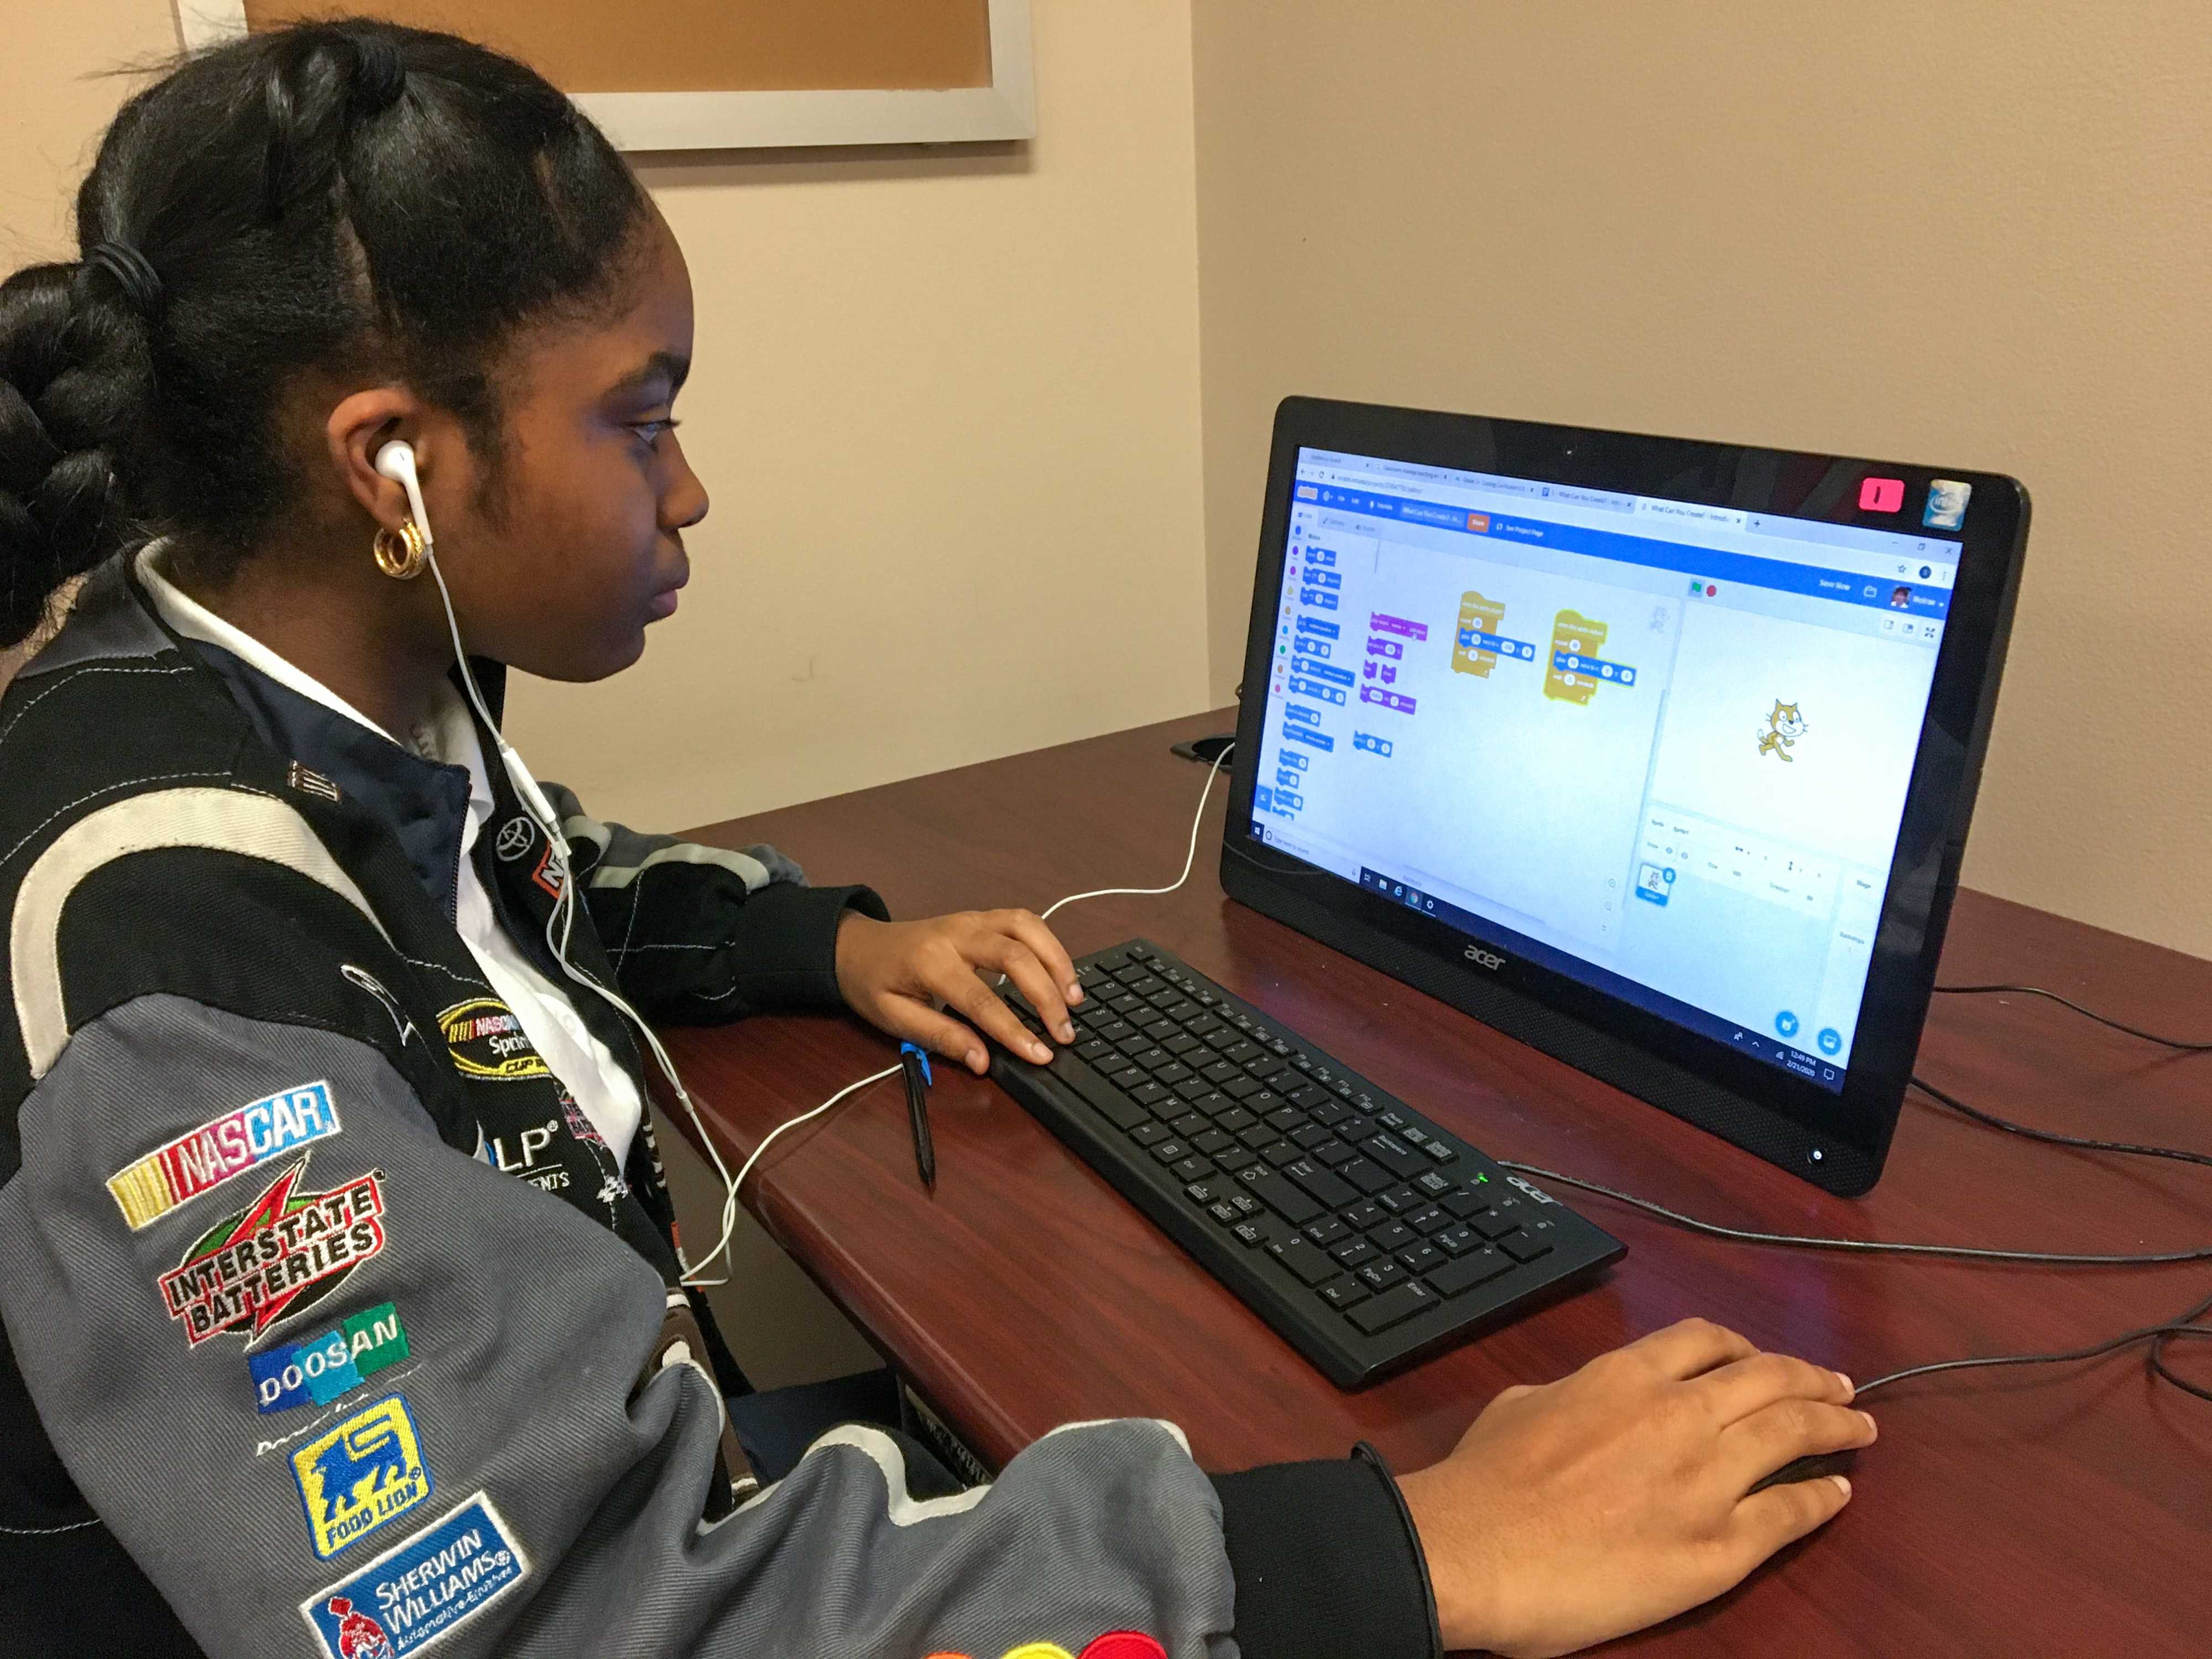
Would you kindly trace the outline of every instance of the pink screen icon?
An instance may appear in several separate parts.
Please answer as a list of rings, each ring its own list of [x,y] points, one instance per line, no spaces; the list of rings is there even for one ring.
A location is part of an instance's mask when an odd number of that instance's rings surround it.
[[[1869,477],[1863,481],[1858,506],[1862,512],[1895,513],[1901,509],[1904,497],[1904,482],[1900,479]]]

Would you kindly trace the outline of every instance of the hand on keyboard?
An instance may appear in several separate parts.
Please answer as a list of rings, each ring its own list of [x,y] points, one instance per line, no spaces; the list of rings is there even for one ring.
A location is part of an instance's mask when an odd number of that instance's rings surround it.
[[[848,910],[836,937],[836,973],[840,993],[855,1012],[895,1036],[916,1042],[981,1074],[988,1068],[982,1034],[1037,1064],[1048,1063],[1052,1051],[1024,1029],[978,970],[1006,975],[1044,1018],[1045,1029],[1066,1043],[1075,1040],[1067,1010],[1084,998],[1073,962],[1052,931],[1030,910],[964,912],[911,923],[883,923]]]
[[[1729,1589],[1776,1550],[1825,1523],[1848,1501],[1849,1486],[1830,1477],[1747,1493],[1763,1477],[1800,1456],[1864,1446],[1875,1437],[1872,1418],[1847,1406],[1851,1387],[1840,1375],[1785,1356],[1759,1353],[1745,1338],[1703,1320],[1687,1320],[1599,1358],[1564,1380],[1541,1388],[1513,1387],[1492,1400],[1447,1459],[1400,1482],[1427,1558],[1447,1648],[1481,1648],[1520,1659],[1565,1654],[1665,1620]]]

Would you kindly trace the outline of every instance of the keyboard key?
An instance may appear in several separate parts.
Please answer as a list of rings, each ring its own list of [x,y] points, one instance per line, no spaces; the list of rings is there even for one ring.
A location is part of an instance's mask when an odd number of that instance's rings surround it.
[[[1328,1247],[1350,1237],[1350,1229],[1337,1217],[1328,1216],[1306,1226],[1302,1231],[1316,1245]]]
[[[1194,1153],[1173,1164],[1171,1172],[1180,1180],[1196,1182],[1201,1176],[1212,1173],[1214,1167],[1211,1161],[1202,1156]]]
[[[1194,1112],[1187,1112],[1168,1120],[1170,1128],[1176,1135],[1188,1139],[1210,1127],[1210,1121],[1202,1115]],[[1178,1106],[1182,1103],[1177,1101],[1172,1103]]]
[[[1191,1155],[1189,1148],[1187,1144],[1171,1136],[1151,1146],[1149,1151],[1156,1161],[1164,1165],[1173,1164]]]
[[[1239,1190],[1232,1195],[1229,1201],[1237,1208],[1240,1215],[1247,1218],[1256,1218],[1265,1216],[1265,1207],[1259,1200],[1248,1191]]]
[[[1407,1277],[1403,1270],[1392,1259],[1379,1257],[1359,1268],[1357,1276],[1372,1290],[1383,1291],[1397,1284]]]
[[[1185,1084],[1195,1082],[1200,1085],[1200,1092],[1210,1091],[1210,1087],[1187,1066],[1170,1056],[1170,1063],[1152,1073],[1155,1081],[1171,1089]]]
[[[1423,1206],[1422,1200],[1409,1186],[1396,1186],[1376,1194],[1376,1200],[1390,1214],[1403,1218]]]
[[[1498,1248],[1517,1262],[1525,1263],[1534,1261],[1551,1251],[1550,1244],[1524,1234],[1508,1235],[1498,1242]]]
[[[1425,1237],[1452,1225],[1452,1218],[1438,1206],[1429,1204],[1406,1217],[1407,1224]]]
[[[1310,1115],[1316,1122],[1332,1127],[1355,1117],[1356,1114],[1349,1108],[1332,1098],[1323,1098],[1319,1104],[1310,1108]],[[1296,1104],[1306,1104],[1297,1100],[1297,1091],[1288,1097]]]
[[[1439,1297],[1421,1281],[1411,1281],[1383,1295],[1377,1296],[1352,1309],[1346,1317],[1363,1332],[1372,1336],[1437,1304]]]
[[[1456,1159],[1458,1153],[1455,1149],[1432,1137],[1421,1146],[1422,1152],[1436,1164],[1447,1164]]]
[[[1382,1250],[1393,1252],[1417,1242],[1417,1236],[1401,1221],[1391,1220],[1370,1231],[1368,1237]]]
[[[1119,1130],[1128,1131],[1149,1121],[1147,1115],[1118,1091],[1101,1090],[1096,1097],[1087,1093],[1084,1097]]]
[[[1274,1143],[1279,1137],[1272,1127],[1256,1121],[1237,1133],[1237,1139],[1249,1149],[1257,1150]]]
[[[1444,1297],[1455,1296],[1497,1278],[1510,1270],[1514,1264],[1498,1250],[1486,1248],[1449,1261],[1426,1276],[1427,1282]]]
[[[1244,1103],[1251,1109],[1264,1114],[1285,1107],[1286,1103],[1277,1091],[1263,1088],[1254,1093],[1244,1097]]]
[[[1170,1138],[1171,1133],[1165,1124],[1152,1121],[1147,1121],[1130,1132],[1130,1138],[1141,1146],[1149,1147]]]
[[[1200,1068],[1200,1075],[1217,1088],[1241,1077],[1240,1070],[1224,1060],[1217,1060]]]
[[[1393,1131],[1400,1131],[1408,1127],[1412,1121],[1402,1112],[1395,1109],[1387,1109],[1376,1113],[1375,1121],[1382,1127]]]
[[[1189,1137],[1194,1150],[1211,1158],[1227,1151],[1237,1145],[1232,1137],[1214,1127],[1208,1127]]]
[[[1223,1022],[1211,1013],[1206,1013],[1189,1022],[1186,1028],[1189,1034],[1202,1039],[1209,1036],[1211,1033],[1224,1029]]]
[[[1459,1256],[1482,1247],[1482,1243],[1470,1227],[1460,1223],[1432,1235],[1431,1241],[1451,1256]]]
[[[1399,1138],[1417,1148],[1425,1148],[1431,1139],[1429,1133],[1410,1123],[1397,1130]]]
[[[1378,1256],[1380,1253],[1374,1245],[1364,1238],[1353,1237],[1333,1248],[1329,1253],[1340,1266],[1348,1271],[1358,1268]]]
[[[1230,1110],[1214,1115],[1215,1127],[1232,1134],[1240,1133],[1258,1121],[1255,1115],[1242,1107],[1232,1104]]]
[[[1261,1158],[1277,1169],[1302,1159],[1302,1151],[1285,1139],[1259,1149]]]
[[[1495,1240],[1519,1229],[1519,1216],[1498,1211],[1491,1211],[1470,1218],[1470,1224],[1486,1240]]]
[[[1370,1160],[1362,1156],[1338,1166],[1337,1172],[1340,1177],[1370,1197],[1391,1186],[1394,1179],[1389,1173]]]
[[[1337,1209],[1357,1200],[1358,1192],[1335,1175],[1309,1159],[1302,1158],[1284,1166],[1284,1174],[1318,1201],[1332,1210]]]
[[[1427,1166],[1421,1156],[1389,1133],[1378,1133],[1360,1142],[1361,1151],[1403,1180],[1423,1172]]]
[[[1216,1202],[1226,1202],[1228,1196],[1225,1183],[1214,1180],[1194,1179],[1185,1188],[1186,1196],[1201,1207],[1209,1206]]]
[[[1253,1097],[1267,1092],[1261,1085],[1255,1080],[1244,1076],[1231,1068],[1231,1073],[1228,1078],[1213,1079],[1224,1093],[1240,1101],[1249,1101]]]
[[[1290,1182],[1270,1170],[1256,1165],[1239,1172],[1237,1177],[1253,1194],[1295,1228],[1316,1219],[1322,1212],[1322,1206]]]
[[[1326,1166],[1334,1168],[1354,1158],[1357,1155],[1353,1148],[1346,1143],[1331,1136],[1313,1146],[1310,1149],[1313,1157]]]
[[[1447,1259],[1443,1252],[1431,1244],[1423,1243],[1399,1251],[1395,1259],[1410,1273],[1419,1275],[1442,1266]]]
[[[1355,1231],[1364,1231],[1374,1226],[1379,1225],[1389,1218],[1387,1213],[1371,1201],[1364,1201],[1343,1209],[1341,1218]]]
[[[1267,1246],[1268,1254],[1290,1269],[1309,1287],[1317,1285],[1338,1275],[1338,1267],[1323,1250],[1302,1237],[1295,1236]]]
[[[1219,1201],[1208,1206],[1208,1214],[1218,1222],[1225,1225],[1234,1225],[1241,1218],[1238,1211],[1231,1204],[1225,1201]]]
[[[1274,1079],[1287,1073],[1290,1069],[1286,1062],[1272,1053],[1245,1063],[1243,1069],[1250,1075],[1263,1081]]]
[[[1416,1178],[1413,1184],[1418,1189],[1432,1195],[1440,1197],[1454,1190],[1450,1179],[1431,1170]]]
[[[1287,1134],[1292,1130],[1307,1124],[1306,1114],[1296,1108],[1285,1105],[1266,1115],[1266,1121],[1281,1133]]]
[[[1162,1046],[1179,1057],[1186,1059],[1194,1053],[1202,1051],[1205,1047],[1200,1039],[1191,1035],[1186,1030],[1182,1030],[1163,1042]]]
[[[1170,1092],[1156,1083],[1148,1081],[1127,1091],[1130,1097],[1139,1104],[1149,1109],[1157,1103],[1165,1102],[1172,1098]]]
[[[1241,1038],[1223,1051],[1224,1059],[1241,1066],[1246,1061],[1260,1055],[1262,1051],[1258,1045],[1247,1038]]]
[[[1115,1052],[1110,1044],[1094,1036],[1078,1042],[1073,1050],[1076,1057],[1087,1064],[1095,1064],[1108,1054]]]
[[[1205,1110],[1204,1107],[1198,1103],[1218,1093],[1203,1078],[1188,1076],[1171,1083],[1164,1073],[1157,1080],[1167,1085],[1182,1098],[1191,1103],[1197,1109]]]
[[[1151,1046],[1132,1056],[1139,1066],[1157,1079],[1158,1073],[1181,1063],[1148,1038]]]
[[[1213,1155],[1218,1167],[1224,1171],[1234,1174],[1258,1162],[1256,1155],[1239,1146]]]
[[[1367,1299],[1371,1295],[1367,1288],[1349,1276],[1343,1276],[1317,1287],[1318,1294],[1332,1306],[1342,1312]]]
[[[1289,1103],[1310,1111],[1324,1107],[1345,1115],[1350,1115],[1350,1109],[1334,1102],[1322,1088],[1312,1083],[1304,1083],[1285,1091],[1285,1097]]]
[[[1443,1194],[1440,1200],[1443,1207],[1458,1218],[1464,1219],[1473,1217],[1488,1207],[1488,1200],[1476,1194],[1462,1188]]]

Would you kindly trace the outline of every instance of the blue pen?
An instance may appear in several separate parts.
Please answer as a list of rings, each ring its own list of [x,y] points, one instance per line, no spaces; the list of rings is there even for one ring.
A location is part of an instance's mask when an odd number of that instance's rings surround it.
[[[935,1178],[933,1147],[927,1115],[927,1090],[933,1082],[927,1054],[912,1042],[902,1042],[900,1048],[918,1172],[925,1187],[933,1193]]]

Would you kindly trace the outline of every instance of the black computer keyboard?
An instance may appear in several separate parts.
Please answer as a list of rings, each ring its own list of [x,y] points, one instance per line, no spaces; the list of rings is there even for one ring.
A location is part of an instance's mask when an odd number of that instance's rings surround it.
[[[1062,1049],[1017,998],[1016,1012],[1056,1050],[1051,1064],[1038,1067],[994,1048],[993,1074],[1024,1105],[1339,1386],[1352,1389],[1497,1322],[1625,1255],[1620,1242],[1157,947],[1138,940],[1081,959],[1076,1043]]]

